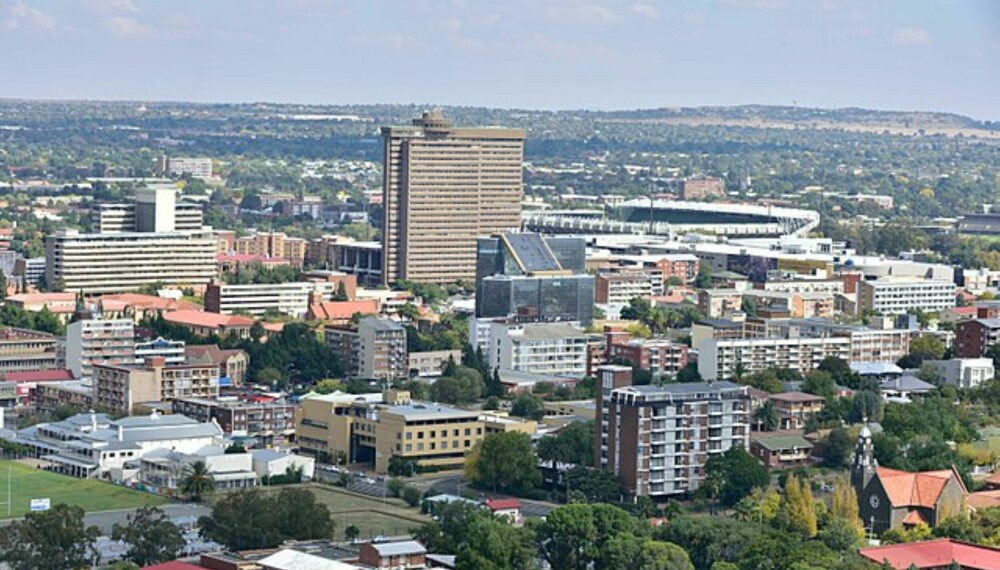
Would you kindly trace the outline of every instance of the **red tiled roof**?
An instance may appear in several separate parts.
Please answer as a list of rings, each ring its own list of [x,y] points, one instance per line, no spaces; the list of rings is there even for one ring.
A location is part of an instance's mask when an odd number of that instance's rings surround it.
[[[515,499],[493,499],[485,501],[484,505],[492,511],[520,509],[522,505]]]
[[[105,295],[101,297],[106,307],[109,300],[121,302],[126,306],[131,306],[147,310],[151,309],[167,311],[186,310],[199,310],[203,308],[196,303],[180,300],[176,300],[157,296],[131,293]]]
[[[210,328],[239,327],[249,327],[256,323],[254,319],[248,317],[191,310],[181,310],[164,313],[164,319],[177,324]]]
[[[945,470],[914,473],[879,467],[877,471],[877,475],[890,501],[894,507],[902,507],[907,506],[933,508],[948,481],[954,477],[961,482],[954,470]]]
[[[795,402],[812,402],[823,401],[824,397],[797,391],[791,391],[771,395],[770,399],[778,401]]]
[[[859,554],[878,564],[886,562],[894,569],[906,570],[913,566],[919,569],[929,569],[946,567],[955,561],[965,570],[1000,570],[1000,549],[956,541],[949,539],[936,540],[859,549]]]
[[[919,511],[914,510],[914,511],[909,512],[902,522],[903,525],[910,525],[915,526],[923,524],[924,525],[929,525],[928,521],[921,515]]]
[[[1000,471],[996,471],[984,479],[984,483],[994,485],[1000,485]]]
[[[34,382],[59,381],[72,380],[74,379],[73,373],[69,370],[63,369],[56,369],[54,370],[14,371],[3,374],[4,379],[9,382],[21,383]]]
[[[1000,490],[989,490],[970,493],[967,500],[969,506],[974,509],[980,509],[1000,507]]]
[[[362,299],[364,300],[346,301],[332,301],[319,303],[311,305],[309,309],[310,314],[317,320],[341,320],[350,319],[355,313],[368,314],[377,314],[379,311],[379,303],[377,299]]]
[[[206,345],[189,345],[185,347],[185,355],[187,359],[196,361],[202,364],[208,363],[213,364],[221,364],[226,360],[232,356],[242,353],[243,351],[239,349],[229,349],[223,350],[217,345],[211,343]]]

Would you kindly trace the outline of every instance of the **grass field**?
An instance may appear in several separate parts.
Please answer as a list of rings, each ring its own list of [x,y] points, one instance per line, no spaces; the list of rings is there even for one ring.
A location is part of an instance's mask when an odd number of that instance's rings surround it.
[[[12,517],[19,517],[29,511],[30,498],[49,498],[52,505],[63,503],[78,506],[87,511],[96,511],[131,508],[147,505],[159,505],[166,502],[165,498],[99,481],[85,480],[48,472],[14,461],[0,460],[0,503],[7,503],[8,473],[11,473],[11,505],[10,513]],[[0,519],[9,518],[7,505],[3,504],[0,508]]]
[[[327,505],[330,510],[336,526],[335,537],[341,538],[345,527],[353,524],[359,528],[361,538],[369,538],[379,535],[389,536],[407,534],[410,529],[430,520],[415,509],[407,507],[400,499],[387,499],[385,503],[378,499],[323,485],[312,484],[304,486],[315,494],[317,501]]]

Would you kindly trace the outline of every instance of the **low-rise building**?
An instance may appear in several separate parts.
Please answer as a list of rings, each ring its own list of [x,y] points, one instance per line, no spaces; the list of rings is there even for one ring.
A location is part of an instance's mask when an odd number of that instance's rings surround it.
[[[807,464],[814,446],[810,441],[799,435],[761,435],[751,439],[750,448],[751,454],[758,458],[770,469],[781,469],[799,466]]]
[[[989,348],[1000,342],[1000,318],[977,318],[960,321],[955,324],[955,340],[954,344],[955,356],[959,358],[980,358],[986,355]]]
[[[0,329],[0,376],[9,372],[44,370],[50,370],[57,368],[57,338],[50,334],[22,328],[6,327]]]
[[[186,310],[165,313],[163,317],[166,321],[184,327],[196,335],[206,337],[214,336],[223,337],[230,335],[235,335],[240,338],[249,338],[250,330],[256,322],[253,318],[233,315],[224,315],[216,313]]]
[[[279,313],[301,318],[307,314],[312,303],[331,301],[338,291],[338,283],[326,281],[299,281],[299,282],[248,284],[226,284],[213,282],[208,285],[205,292],[205,310],[209,312],[228,314],[246,314],[259,316],[269,313]]]
[[[948,360],[925,360],[924,363],[934,367],[943,383],[952,385],[961,388],[975,388],[980,384],[994,378],[995,374],[994,364],[992,358],[978,358],[968,359],[956,358]]]
[[[32,402],[40,409],[46,411],[52,411],[62,406],[67,406],[79,409],[90,409],[94,408],[95,395],[92,380],[88,379],[46,382],[37,384],[31,395]]]
[[[179,397],[172,400],[172,413],[178,413],[205,422],[215,421],[227,435],[255,437],[264,445],[271,443],[276,437],[282,438],[294,435],[294,422],[295,404],[286,401],[250,402],[233,397],[226,397],[210,399],[199,397]]]
[[[897,570],[993,570],[1000,568],[1000,548],[945,538],[918,542],[867,547],[859,549],[859,554],[882,568]]]
[[[792,391],[769,395],[769,400],[773,402],[778,413],[780,429],[791,430],[802,429],[809,417],[822,411],[825,401],[823,397],[798,391]]]
[[[185,347],[185,360],[188,364],[209,365],[216,365],[219,369],[220,389],[244,384],[249,363],[249,355],[241,349],[220,349],[218,345],[189,345]]]
[[[252,458],[253,470],[259,478],[281,476],[291,471],[302,470],[302,481],[308,481],[314,478],[315,472],[315,458],[275,449],[254,449],[249,452]]]
[[[607,358],[609,362],[621,359],[641,368],[650,371],[654,378],[660,378],[664,376],[676,376],[688,363],[688,346],[665,339],[630,339],[619,342],[607,342]]]
[[[580,378],[586,375],[588,338],[581,330],[567,323],[527,323],[495,322],[490,324],[487,357],[490,367],[523,372]]]
[[[917,309],[928,312],[934,312],[956,306],[956,286],[951,281],[928,279],[895,279],[888,278],[871,281],[860,281],[858,294],[860,310],[890,315],[898,314]]]
[[[708,339],[696,346],[699,352],[698,371],[705,380],[713,380],[734,377],[739,362],[745,373],[752,373],[771,368],[789,368],[803,373],[816,369],[824,358],[832,356],[849,362],[851,339],[842,337],[802,338],[794,338]]]
[[[701,289],[698,294],[698,307],[702,314],[711,318],[718,318],[726,316],[728,314],[742,310],[743,291],[736,289]]]
[[[178,398],[213,398],[219,395],[218,367],[211,365],[167,365],[162,357],[153,357],[145,366],[127,365],[107,365],[99,364],[94,366],[95,401],[101,407],[121,413],[130,414],[138,403],[171,400]]]
[[[662,295],[663,289],[662,275],[658,271],[654,276],[640,271],[629,271],[631,272],[608,273],[599,273],[594,280],[595,302],[602,304],[628,304],[632,298],[648,298],[655,295]]]
[[[461,350],[443,350],[439,351],[435,351],[413,352],[408,354],[408,368],[410,376],[427,377],[431,377],[440,376],[443,369],[448,363],[451,360],[457,363],[461,362],[462,354]]]
[[[127,483],[134,481],[142,484],[143,488],[149,491],[170,495],[176,494],[183,481],[183,475],[186,469],[195,462],[203,462],[213,480],[216,491],[224,491],[251,488],[258,484],[258,477],[253,468],[253,459],[250,453],[226,453],[223,447],[216,445],[204,447],[193,452],[180,452],[164,447],[152,450],[138,458],[138,471],[136,472],[134,462],[127,464],[121,469],[112,470],[112,480]]]
[[[425,568],[427,551],[419,542],[413,541],[378,543],[367,542],[362,544],[359,551],[359,562],[371,568],[391,570],[414,570]]]

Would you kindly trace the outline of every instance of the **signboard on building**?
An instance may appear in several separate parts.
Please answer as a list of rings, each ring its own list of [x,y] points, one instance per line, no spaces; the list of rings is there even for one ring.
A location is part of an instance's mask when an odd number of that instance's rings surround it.
[[[42,498],[40,499],[31,499],[29,508],[31,512],[37,512],[46,511],[50,509],[50,498]]]

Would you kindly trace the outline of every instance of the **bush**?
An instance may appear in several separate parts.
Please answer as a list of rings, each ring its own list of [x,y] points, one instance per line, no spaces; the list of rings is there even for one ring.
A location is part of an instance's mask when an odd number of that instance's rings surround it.
[[[416,487],[406,486],[402,490],[401,495],[402,499],[411,507],[415,507],[419,505],[422,498],[422,494]]]

